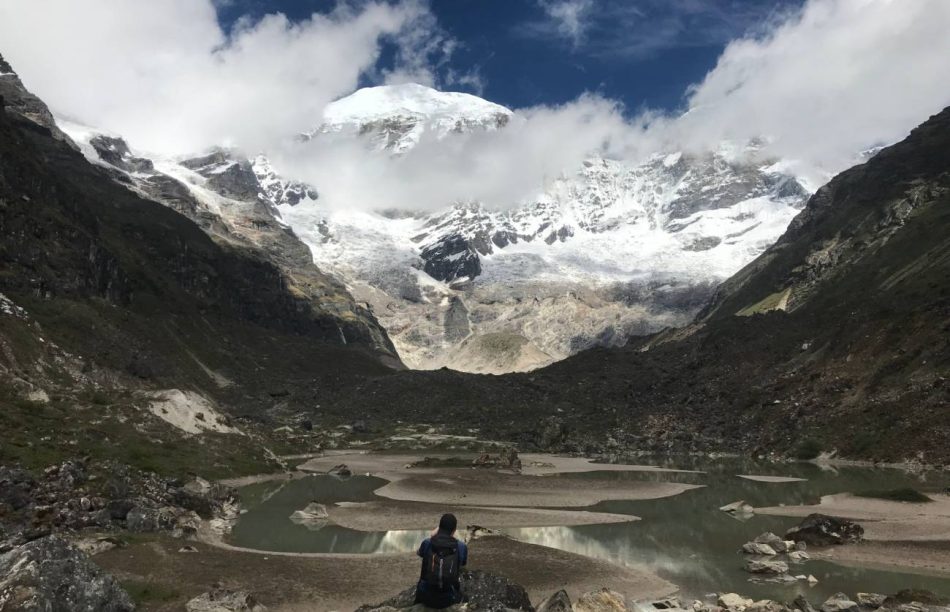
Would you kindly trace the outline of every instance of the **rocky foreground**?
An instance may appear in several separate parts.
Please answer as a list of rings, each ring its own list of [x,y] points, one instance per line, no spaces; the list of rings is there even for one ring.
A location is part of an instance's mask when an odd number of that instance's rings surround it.
[[[789,603],[766,600],[754,601],[735,593],[710,594],[705,599],[688,602],[676,597],[656,601],[627,603],[621,594],[606,588],[586,593],[573,602],[565,591],[558,591],[534,607],[523,588],[500,577],[483,572],[465,572],[462,577],[463,590],[469,599],[464,603],[450,607],[449,611],[490,612],[517,610],[531,612],[620,612],[631,610],[651,610],[703,612],[858,612],[875,610],[908,612],[943,611],[950,609],[946,600],[924,591],[904,591],[892,596],[870,593],[858,593],[853,599],[842,592],[815,606],[802,596]],[[391,612],[397,610],[409,610],[422,612],[428,608],[413,603],[413,590],[410,589],[378,605],[363,606],[356,612]]]
[[[109,462],[82,460],[55,464],[37,474],[18,467],[0,467],[0,610],[84,610],[123,611],[136,609],[135,597],[115,578],[90,557],[127,545],[134,534],[151,533],[174,543],[178,553],[198,553],[197,532],[204,526],[223,530],[238,511],[236,492],[196,477],[188,482],[163,478]],[[905,591],[892,595],[873,593],[837,594],[825,601],[810,601],[801,596],[790,602],[750,599],[738,593],[713,593],[692,602],[674,597],[657,600],[629,601],[622,594],[605,587],[586,592],[572,600],[565,590],[533,603],[526,588],[508,578],[483,570],[470,570],[461,577],[466,601],[450,609],[456,611],[620,612],[628,610],[688,610],[692,612],[867,612],[874,610],[908,612],[950,611],[949,602],[929,592]],[[790,561],[807,556],[806,547],[848,544],[862,539],[861,525],[832,517],[813,514],[783,536],[763,534],[742,546],[750,579],[779,582],[796,581],[807,577],[791,575],[782,554]],[[207,592],[180,601],[189,612],[265,611],[267,602],[229,578],[227,565],[217,569],[222,584],[213,584]],[[413,603],[414,588],[409,588],[382,602],[360,606],[357,612],[423,611]],[[478,458],[482,462],[513,459],[505,454]],[[313,609],[325,609],[321,598],[313,598]],[[146,610],[156,602],[145,602]]]

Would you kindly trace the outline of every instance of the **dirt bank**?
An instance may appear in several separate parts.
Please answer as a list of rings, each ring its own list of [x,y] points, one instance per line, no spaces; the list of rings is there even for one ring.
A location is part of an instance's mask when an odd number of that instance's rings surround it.
[[[596,512],[547,509],[429,504],[416,502],[379,501],[360,503],[342,503],[327,507],[329,518],[333,523],[343,527],[364,531],[431,529],[443,512],[451,512],[456,515],[462,526],[476,525],[494,528],[557,526],[570,526],[626,522],[639,520],[637,516]]]
[[[757,508],[755,513],[794,517],[803,517],[813,513],[822,513],[858,521],[865,528],[865,541],[858,544],[832,547],[812,552],[812,556],[848,565],[878,569],[900,569],[929,575],[950,576],[950,495],[930,495],[934,502],[924,503],[898,502],[860,497],[844,493],[822,497],[819,504],[803,506],[784,506]]]
[[[582,477],[580,472],[603,471],[668,471],[651,466],[596,464],[586,459],[526,454],[522,459],[527,471],[523,474],[470,467],[407,467],[423,458],[417,455],[353,453],[331,455],[309,460],[298,468],[302,471],[324,472],[343,462],[355,473],[373,475],[391,481],[375,492],[377,496],[404,502],[421,502],[446,506],[483,506],[549,508],[585,507],[607,500],[634,500],[655,499],[676,495],[701,485],[641,480],[600,480]]]

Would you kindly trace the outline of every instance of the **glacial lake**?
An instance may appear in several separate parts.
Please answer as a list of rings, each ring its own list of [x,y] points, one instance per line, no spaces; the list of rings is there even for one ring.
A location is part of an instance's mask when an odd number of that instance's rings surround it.
[[[517,528],[500,530],[513,538],[651,571],[680,586],[683,597],[698,597],[714,592],[734,591],[750,597],[791,600],[800,593],[817,602],[835,593],[877,592],[890,594],[906,588],[924,588],[950,597],[950,579],[909,573],[855,568],[818,560],[790,565],[790,574],[812,574],[820,581],[814,587],[803,581],[787,584],[752,582],[742,567],[746,557],[738,552],[741,544],[768,530],[780,535],[800,521],[796,518],[755,515],[743,521],[717,509],[740,498],[757,507],[816,503],[822,495],[912,487],[924,491],[944,491],[950,484],[950,473],[929,471],[918,476],[898,469],[855,467],[822,468],[808,463],[777,464],[732,460],[683,460],[642,461],[670,468],[700,470],[705,473],[596,471],[583,474],[584,479],[622,479],[670,481],[706,485],[669,498],[641,501],[604,501],[586,510],[635,515],[643,519],[635,522],[587,526]],[[290,515],[313,501],[329,505],[339,502],[386,501],[373,493],[387,482],[379,477],[357,476],[342,480],[329,476],[317,475],[295,480],[258,483],[241,489],[242,505],[246,510],[235,526],[229,540],[233,545],[265,551],[317,553],[413,553],[429,530],[363,532],[330,524],[316,529],[290,521]],[[807,479],[799,482],[766,483],[738,478],[739,474],[787,476]]]

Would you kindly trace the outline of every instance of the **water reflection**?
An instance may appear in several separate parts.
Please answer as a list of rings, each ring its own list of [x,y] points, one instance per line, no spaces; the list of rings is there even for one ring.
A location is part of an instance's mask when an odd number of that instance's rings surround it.
[[[621,524],[509,529],[505,532],[517,539],[630,566],[647,568],[680,585],[687,596],[700,596],[708,592],[732,590],[757,598],[791,599],[801,592],[814,601],[840,591],[851,593],[858,591],[894,592],[906,588],[924,588],[950,596],[950,579],[844,567],[821,561],[811,561],[792,567],[792,574],[815,575],[820,582],[812,588],[805,581],[786,585],[753,583],[742,568],[744,558],[737,552],[742,543],[765,531],[784,533],[797,519],[756,515],[743,522],[717,509],[723,505],[742,499],[755,506],[814,503],[827,494],[908,487],[934,491],[950,485],[950,475],[944,473],[910,474],[898,470],[846,467],[829,472],[810,464],[777,465],[735,460],[703,461],[689,458],[680,461],[662,460],[655,464],[701,470],[706,473],[644,472],[596,472],[572,475],[580,478],[678,482],[706,485],[667,499],[637,501],[604,501],[591,510],[640,516],[642,521]],[[386,481],[368,477],[356,477],[343,481],[327,476],[316,476],[286,483],[265,483],[241,491],[248,510],[235,527],[233,541],[242,546],[265,550],[354,553],[413,552],[427,531],[360,532],[331,525],[312,531],[289,520],[289,515],[313,502],[325,503],[370,501],[378,498],[372,493]],[[737,478],[738,474],[793,476],[807,479],[800,482],[769,483]]]

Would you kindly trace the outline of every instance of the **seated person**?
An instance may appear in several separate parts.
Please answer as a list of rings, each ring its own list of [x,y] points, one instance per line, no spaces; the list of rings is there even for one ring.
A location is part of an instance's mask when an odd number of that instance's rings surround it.
[[[457,527],[457,518],[451,514],[446,514],[441,517],[439,525],[430,538],[426,538],[422,543],[417,553],[422,559],[421,575],[416,590],[416,603],[421,603],[430,608],[441,609],[463,601],[459,579],[460,568],[467,564],[467,547],[465,543],[458,540],[454,537]]]

